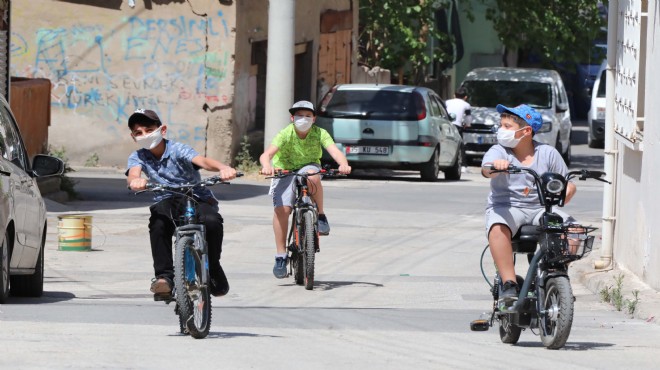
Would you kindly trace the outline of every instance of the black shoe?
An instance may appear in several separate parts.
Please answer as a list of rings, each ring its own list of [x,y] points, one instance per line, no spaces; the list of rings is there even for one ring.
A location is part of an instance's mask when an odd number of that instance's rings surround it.
[[[210,292],[213,296],[217,297],[221,297],[227,294],[230,288],[225,274],[221,266],[219,266],[219,270],[211,276],[210,281]]]
[[[330,229],[330,227],[327,218],[325,214],[319,214],[318,217],[318,229],[319,235],[329,235]]]
[[[506,281],[502,286],[499,295],[499,299],[506,305],[510,305],[518,299],[518,283],[511,281]]]

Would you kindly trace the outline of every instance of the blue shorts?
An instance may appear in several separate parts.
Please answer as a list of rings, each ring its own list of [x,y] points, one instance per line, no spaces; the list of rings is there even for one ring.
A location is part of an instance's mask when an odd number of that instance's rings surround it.
[[[282,206],[292,207],[295,201],[296,193],[294,180],[298,178],[297,176],[287,176],[289,177],[277,178],[272,178],[269,193],[272,197],[274,207],[284,207]],[[307,165],[296,172],[300,174],[310,172],[316,172],[321,169],[319,165],[311,164],[312,165]]]

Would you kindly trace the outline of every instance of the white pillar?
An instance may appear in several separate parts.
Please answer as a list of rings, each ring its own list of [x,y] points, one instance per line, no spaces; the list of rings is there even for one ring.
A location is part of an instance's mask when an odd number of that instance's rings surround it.
[[[295,42],[295,0],[269,0],[268,39],[265,120],[264,149],[269,146],[274,136],[291,121],[288,111],[293,102],[294,90]]]

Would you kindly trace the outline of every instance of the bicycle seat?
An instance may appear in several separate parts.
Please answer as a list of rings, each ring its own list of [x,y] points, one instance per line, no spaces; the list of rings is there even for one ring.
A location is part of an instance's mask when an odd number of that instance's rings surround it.
[[[512,239],[512,247],[514,253],[535,253],[540,233],[538,225],[523,225]]]

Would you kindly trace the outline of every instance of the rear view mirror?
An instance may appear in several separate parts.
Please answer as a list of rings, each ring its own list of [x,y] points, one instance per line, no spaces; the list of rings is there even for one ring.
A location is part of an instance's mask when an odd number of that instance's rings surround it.
[[[43,155],[36,155],[33,162],[32,170],[34,174],[38,177],[54,176],[63,174],[64,170],[64,163],[59,159],[51,156]]]
[[[454,113],[449,113],[449,117],[451,122],[454,122],[456,119],[456,114]]]

